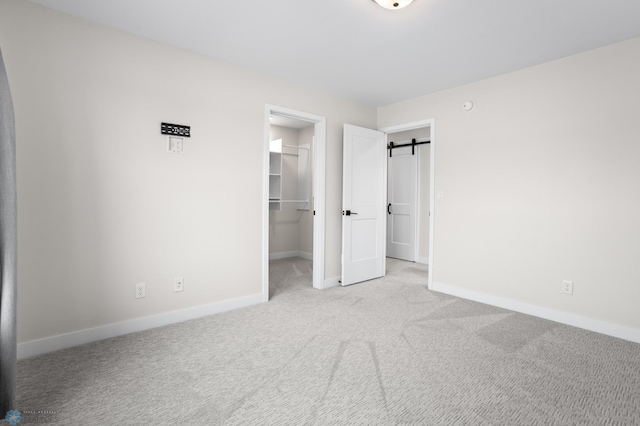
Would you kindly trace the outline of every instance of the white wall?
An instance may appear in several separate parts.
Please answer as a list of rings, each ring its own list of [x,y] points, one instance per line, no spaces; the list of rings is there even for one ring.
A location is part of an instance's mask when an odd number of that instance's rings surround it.
[[[19,262],[18,341],[22,342],[261,293],[264,111],[267,103],[327,117],[327,161],[326,278],[340,275],[342,124],[346,122],[375,128],[376,110],[356,103],[54,12],[26,1],[4,0],[0,1],[0,38],[16,109],[19,207]],[[190,125],[192,133],[184,155],[169,154],[159,128],[161,121]],[[146,282],[147,298],[134,300],[134,284]],[[173,293],[173,278],[185,277],[185,292]]]
[[[520,71],[380,108],[378,128],[429,118],[435,118],[435,190],[444,192],[444,200],[436,201],[434,263],[434,281],[465,290],[516,301],[639,330],[640,270],[637,265],[640,254],[640,132],[638,126],[640,90],[640,39],[634,39]],[[560,292],[562,280],[574,280],[574,295],[568,296]],[[468,100],[475,102],[475,110],[464,112],[461,105]]]

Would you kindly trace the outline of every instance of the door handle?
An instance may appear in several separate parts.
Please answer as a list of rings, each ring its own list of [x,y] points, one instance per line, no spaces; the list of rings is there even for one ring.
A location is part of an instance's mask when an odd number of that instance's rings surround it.
[[[356,215],[359,213],[353,212],[350,210],[346,210],[346,213],[344,213],[348,216],[352,215]]]
[[[389,203],[387,207],[387,211],[390,216],[391,214],[391,203]]]

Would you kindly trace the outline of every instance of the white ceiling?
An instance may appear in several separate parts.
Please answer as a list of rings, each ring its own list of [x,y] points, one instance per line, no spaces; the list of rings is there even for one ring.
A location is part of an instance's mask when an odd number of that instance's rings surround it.
[[[315,124],[312,122],[302,120],[287,116],[275,115],[270,115],[270,123],[274,125],[296,129],[301,129],[312,126]]]
[[[89,0],[31,0],[36,3],[128,32],[352,99],[373,106],[381,106],[530,66],[627,39],[640,36],[640,0],[416,0],[405,9],[392,11],[381,8],[370,0]]]

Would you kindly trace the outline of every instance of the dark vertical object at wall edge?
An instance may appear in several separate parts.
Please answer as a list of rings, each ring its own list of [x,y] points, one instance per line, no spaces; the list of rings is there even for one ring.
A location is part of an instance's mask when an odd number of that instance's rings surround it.
[[[10,90],[2,53],[0,48],[0,281],[1,286],[0,301],[0,418],[4,418],[7,411],[15,409],[16,374],[17,366],[16,307],[17,295],[17,215],[16,170],[15,118]]]

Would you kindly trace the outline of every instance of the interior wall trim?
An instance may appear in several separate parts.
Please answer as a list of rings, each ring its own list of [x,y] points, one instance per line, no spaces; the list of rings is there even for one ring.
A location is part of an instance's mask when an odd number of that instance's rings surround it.
[[[472,291],[440,282],[432,282],[431,290],[474,301],[549,320],[618,338],[633,342],[640,343],[640,330],[633,328],[586,317],[561,311],[555,310],[513,300]]]
[[[269,256],[269,260],[277,260],[281,259],[297,257],[298,255],[298,251],[291,251],[287,252],[282,252],[270,253]]]
[[[308,252],[300,251],[291,251],[287,252],[278,252],[269,254],[269,260],[276,260],[288,258],[293,258],[298,257],[309,260],[313,260],[313,254]]]
[[[240,308],[262,303],[263,299],[262,293],[218,302],[136,319],[104,326],[82,330],[17,344],[17,359],[24,359],[59,350],[73,347],[131,333],[178,323]]]

